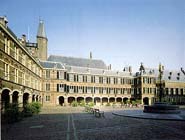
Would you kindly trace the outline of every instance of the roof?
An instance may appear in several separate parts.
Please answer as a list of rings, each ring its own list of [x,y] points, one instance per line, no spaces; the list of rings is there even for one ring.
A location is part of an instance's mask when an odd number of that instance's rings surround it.
[[[61,69],[65,69],[65,68],[62,64],[57,62],[43,61],[39,61],[39,63],[40,63],[42,67],[47,68],[52,68]]]
[[[182,69],[180,70],[164,70],[162,76],[162,80],[168,81],[171,82],[185,82],[185,74],[182,70]],[[145,68],[145,70],[142,74],[143,76],[146,75],[154,75],[157,79],[159,75],[159,70],[157,69]]]
[[[41,20],[40,19],[39,24],[37,35],[38,37],[42,37],[47,38],[46,35],[44,26],[44,22]]]
[[[66,66],[66,68],[70,74],[71,73],[86,74],[99,75],[112,76],[127,77],[132,77],[132,74],[130,72],[120,71],[107,70],[103,69],[91,68],[84,67],[70,66]]]
[[[107,67],[103,61],[102,60],[92,59],[81,58],[71,57],[62,56],[50,55],[48,59],[48,61],[57,62],[59,62],[69,66],[87,67],[91,68],[106,69],[107,69]]]

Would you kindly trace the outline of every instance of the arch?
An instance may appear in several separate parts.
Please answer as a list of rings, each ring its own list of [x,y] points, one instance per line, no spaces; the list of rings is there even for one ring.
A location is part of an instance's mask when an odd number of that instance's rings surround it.
[[[68,103],[70,103],[71,104],[74,100],[75,102],[75,97],[68,97]]]
[[[143,104],[145,105],[149,105],[149,98],[148,97],[144,97],[143,100]]]
[[[77,97],[77,102],[79,103],[83,101],[84,101],[84,97]]]
[[[19,92],[18,91],[14,91],[12,94],[12,103],[18,104],[16,103],[18,103],[18,99],[19,97],[18,96]]]
[[[41,102],[42,100],[42,98],[39,94],[38,96],[38,101]]]
[[[110,97],[109,100],[110,104],[111,103],[115,102],[115,98],[114,97]]]
[[[39,95],[36,95],[36,102],[40,101],[39,100]]]
[[[88,103],[93,101],[92,97],[86,97],[86,101],[84,102]]]
[[[24,93],[23,96],[23,107],[28,103],[29,95],[29,93]]]
[[[10,97],[9,93],[10,95],[10,90],[9,89],[5,89],[2,91],[1,98],[1,103],[2,107],[1,105],[2,108],[7,108],[10,102]]]
[[[128,100],[128,98],[127,97],[123,98],[124,105],[125,104],[126,104]]]
[[[35,102],[36,97],[37,96],[33,94],[32,97],[32,102]]]
[[[59,105],[63,106],[64,104],[64,98],[65,97],[61,96],[57,99],[59,99]]]
[[[96,103],[100,103],[100,97],[94,97],[94,101],[95,105]]]
[[[116,102],[120,102],[121,103],[122,102],[122,98],[121,97],[117,97],[116,100]]]
[[[102,103],[108,103],[108,98],[107,97],[103,97],[102,99]]]

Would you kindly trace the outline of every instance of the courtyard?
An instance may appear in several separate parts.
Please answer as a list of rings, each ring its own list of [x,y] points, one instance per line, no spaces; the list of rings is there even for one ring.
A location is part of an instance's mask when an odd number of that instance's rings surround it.
[[[96,118],[93,114],[85,112],[83,107],[63,107],[60,106],[56,107],[44,107],[39,115],[34,115],[36,116],[26,118],[20,122],[9,125],[1,125],[1,136],[2,140],[183,140],[185,137],[185,121],[175,121],[157,120],[143,119],[133,118],[118,116],[112,114],[113,111],[122,112],[121,108],[106,107],[99,109],[105,111],[105,117]]]

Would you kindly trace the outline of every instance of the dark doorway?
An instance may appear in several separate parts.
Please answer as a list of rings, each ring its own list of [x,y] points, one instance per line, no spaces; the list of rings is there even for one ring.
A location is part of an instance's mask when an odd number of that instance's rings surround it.
[[[12,95],[12,103],[18,104],[18,92],[16,91],[14,91]]]
[[[64,98],[65,97],[61,96],[59,98],[59,103],[62,107],[64,104]]]
[[[149,99],[150,98],[146,97],[144,98],[143,99],[143,104],[145,105],[149,105]]]
[[[9,96],[10,91],[7,89],[3,90],[3,91],[1,95],[1,97],[2,103],[1,101],[2,107],[3,108],[9,107],[8,106],[10,102],[10,94]]]
[[[23,107],[28,103],[29,95],[29,93],[24,93],[23,96]]]

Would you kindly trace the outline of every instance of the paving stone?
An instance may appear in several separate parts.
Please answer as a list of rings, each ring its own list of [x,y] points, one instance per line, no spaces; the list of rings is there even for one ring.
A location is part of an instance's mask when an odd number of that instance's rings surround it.
[[[128,118],[113,115],[112,112],[116,109],[108,108],[105,109],[105,118],[97,118],[92,114],[84,112],[84,108],[79,107],[75,108],[69,107],[50,107],[48,108],[43,108],[41,114],[29,118],[25,118],[23,121],[10,125],[2,125],[2,130],[1,132],[2,136],[2,140],[64,140],[126,140],[183,140],[185,136],[185,122],[173,121],[155,120]],[[103,110],[103,108],[100,109]]]

